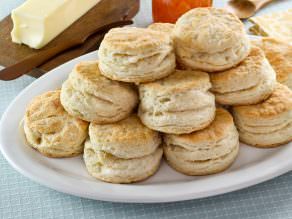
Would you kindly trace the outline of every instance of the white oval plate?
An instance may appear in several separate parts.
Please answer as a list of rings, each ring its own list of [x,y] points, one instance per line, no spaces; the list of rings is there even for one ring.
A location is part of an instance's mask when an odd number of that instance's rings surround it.
[[[22,131],[19,127],[27,105],[35,96],[60,87],[75,64],[83,60],[92,60],[97,59],[97,52],[96,51],[75,59],[51,71],[35,81],[22,91],[14,100],[3,115],[0,126],[0,145],[1,151],[4,156],[13,167],[22,174],[39,183],[58,191],[82,197],[99,200],[119,202],[169,202],[200,198],[221,194],[240,189],[262,182],[275,177],[292,170],[292,143],[275,149],[259,149],[250,147],[245,145],[241,145],[239,156],[231,168],[222,173],[214,175],[202,177],[195,177],[185,176],[174,171],[163,161],[160,170],[154,176],[147,180],[137,184],[123,185],[106,183],[96,180],[88,175],[81,156],[73,158],[59,159],[48,158],[41,155],[36,151],[26,145]]]

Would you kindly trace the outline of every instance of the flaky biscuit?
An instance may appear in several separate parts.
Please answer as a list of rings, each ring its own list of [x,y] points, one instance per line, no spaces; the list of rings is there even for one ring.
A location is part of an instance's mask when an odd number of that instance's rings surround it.
[[[210,77],[212,85],[211,91],[215,94],[216,100],[218,103],[226,105],[242,105],[255,104],[262,101],[268,97],[273,91],[276,85],[276,76],[274,71],[265,57],[264,53],[261,49],[257,47],[253,47],[248,57],[238,65],[235,67],[221,72],[211,73]]]
[[[201,69],[209,72],[220,71],[227,69],[236,65],[246,58],[250,49],[250,44],[242,23],[236,16],[223,9],[213,8],[197,8],[189,11],[179,18],[175,25],[173,32],[173,36],[177,58],[179,63],[187,68],[196,69]]]
[[[292,91],[286,86],[278,83],[274,91],[269,98],[264,101],[260,103],[255,105],[241,106],[233,107],[233,113],[236,125],[238,128],[240,136],[240,140],[245,143],[258,147],[272,147],[281,145],[292,140]]]
[[[154,82],[142,84],[139,87],[140,102],[139,111],[139,116],[144,124],[148,127],[155,130],[167,133],[171,133],[178,134],[187,133],[204,128],[210,124],[214,118],[215,114],[215,106],[214,95],[208,91],[211,86],[208,74],[200,71],[188,71],[176,70],[173,74],[163,79]]]
[[[128,159],[140,157],[148,155],[154,152],[158,147],[161,143],[161,139],[159,133],[148,128],[143,125],[140,120],[136,115],[132,115],[127,118],[116,123],[110,124],[99,125],[91,122],[89,129],[89,134],[93,149],[94,148],[109,153],[120,158]]]
[[[104,181],[115,183],[129,183],[143,180],[154,174],[158,169],[162,155],[162,150],[159,146],[161,143],[161,139],[158,132],[149,129],[142,124],[136,115],[132,115],[128,118],[113,124],[98,125],[93,123],[90,124],[89,133],[90,140],[86,141],[84,153],[84,159],[88,172],[94,177]]]
[[[166,159],[171,166],[178,171],[188,175],[206,175],[221,172],[231,165],[237,156],[239,147],[239,142],[238,133],[234,124],[232,116],[225,109],[220,108],[216,110],[216,116],[214,120],[207,128],[188,134],[178,135],[166,134],[164,137],[164,152]]]
[[[155,173],[159,168],[162,155],[163,152],[161,148],[157,148],[155,151],[150,154],[141,157],[126,159],[120,158],[101,150],[96,150],[96,148],[92,146],[91,142],[88,139],[85,144],[84,155],[84,160],[89,174],[96,178],[107,182],[114,183],[131,183],[147,179],[149,177]]]
[[[71,116],[65,111],[60,102],[60,90],[47,92],[34,98],[27,108],[24,119],[24,132],[28,143],[34,148],[44,155],[50,157],[71,157],[83,153],[83,143],[87,136],[87,131],[88,123]]]
[[[292,90],[292,45],[274,38],[264,37],[259,40],[253,40],[252,43],[253,44],[260,47],[265,53],[265,55],[275,71],[277,76],[277,81],[287,86]]]
[[[175,57],[173,49],[173,43],[171,37],[166,34],[162,34],[158,31],[154,31],[150,29],[130,27],[125,27],[121,28],[115,28],[110,30],[105,36],[101,44],[98,52],[100,63],[100,68],[103,75],[111,79],[121,81],[139,83],[153,81],[167,76],[172,73],[175,67]]]
[[[77,117],[86,121],[102,124],[115,122],[125,118],[129,115],[136,105],[138,101],[137,93],[131,85],[124,83],[110,80],[100,74],[100,72],[97,61],[89,61],[85,62],[82,62],[76,65],[71,73],[70,72],[69,78],[63,85],[61,91],[61,102],[67,112],[73,116]]]

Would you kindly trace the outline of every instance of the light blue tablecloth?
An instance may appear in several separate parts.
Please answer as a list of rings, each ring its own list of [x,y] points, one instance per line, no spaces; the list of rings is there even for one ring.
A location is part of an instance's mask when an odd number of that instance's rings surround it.
[[[220,218],[226,219],[230,218],[252,218],[275,219],[292,218],[292,172],[264,183],[240,191],[214,197],[197,200],[164,204],[121,204],[89,200],[71,196],[57,192],[35,183],[16,172],[0,154],[0,219],[19,218],[23,219],[32,218],[36,219],[41,218],[127,218]],[[26,76],[11,82],[0,82],[0,114],[1,116],[9,103],[20,91],[35,79]],[[0,0],[0,18],[6,14],[24,0]]]

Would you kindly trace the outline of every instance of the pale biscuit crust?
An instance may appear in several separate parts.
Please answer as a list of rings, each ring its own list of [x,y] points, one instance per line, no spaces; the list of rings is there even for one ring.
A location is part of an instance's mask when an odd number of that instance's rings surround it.
[[[150,90],[157,93],[162,94],[170,94],[176,92],[184,92],[189,90],[193,88],[199,90],[208,91],[211,87],[210,79],[208,74],[207,73],[202,71],[182,70],[175,70],[171,75],[163,79],[148,83],[141,84],[139,87],[140,90]]]
[[[24,119],[24,132],[28,143],[34,148],[44,155],[50,157],[71,157],[83,153],[83,143],[87,136],[88,123],[79,119],[72,117],[65,111],[60,102],[60,90],[47,92],[34,98],[27,108]]]
[[[211,92],[212,90],[216,97],[216,101],[221,104],[228,105],[242,105],[255,104],[267,98],[273,91],[276,84],[276,76],[274,71],[265,57],[264,52],[260,48],[256,47],[252,47],[251,51],[248,57],[237,66],[228,70],[216,73],[211,73],[210,77],[212,84]]]
[[[168,34],[161,34],[161,32],[143,28],[125,27],[123,28],[116,28],[112,29],[106,34],[104,39],[101,44],[98,52],[99,56],[101,73],[108,78],[119,81],[139,83],[153,81],[167,76],[172,73],[175,68],[175,58],[172,39]]]
[[[214,118],[215,114],[215,102],[214,95],[209,92],[208,91],[211,86],[208,74],[200,71],[186,71],[176,70],[173,74],[166,78],[150,83],[139,85],[140,104],[138,113],[143,123],[148,127],[155,130],[167,133],[173,133],[178,134],[187,133],[204,128],[210,124]]]
[[[216,173],[224,170],[231,165],[237,156],[239,144],[238,133],[233,122],[232,116],[225,110],[219,107],[216,111],[216,116],[214,121],[205,129],[191,133],[192,134],[174,135],[168,134],[164,136],[165,145],[163,146],[165,155],[168,162],[173,168],[187,175],[206,175]]]
[[[260,39],[262,40],[254,40],[251,42],[255,45],[260,47],[265,53],[266,58],[267,58],[274,69],[276,73],[277,77],[277,81],[287,86],[292,90],[292,45],[277,39],[266,37],[264,37]]]
[[[127,117],[132,112],[138,101],[137,93],[131,85],[120,82],[110,80],[100,74],[100,72],[97,61],[88,61],[77,64],[69,76],[69,79],[63,84],[61,92],[61,103],[69,114],[89,122],[95,122],[100,124],[116,122]]]
[[[152,130],[144,126],[136,115],[132,115],[127,118],[116,123],[110,124],[100,125],[93,123],[90,124],[89,131],[89,135],[91,140],[92,146],[96,150],[101,150],[108,153],[112,154],[117,157],[127,159],[140,157],[148,155],[154,152],[158,147],[161,143],[161,138],[158,132]]]
[[[159,168],[163,152],[161,148],[157,148],[153,153],[137,158],[123,159],[101,150],[96,150],[96,148],[92,146],[91,142],[88,139],[85,144],[84,155],[84,159],[88,172],[94,177],[100,180],[112,183],[131,183],[141,181],[146,179],[154,174]]]
[[[188,68],[195,69],[201,69],[209,72],[225,70],[238,64],[248,55],[250,48],[249,40],[245,32],[244,27],[240,20],[234,15],[223,9],[211,8],[196,8],[186,13],[178,19],[173,32],[173,37],[175,45],[176,53],[179,63]]]
[[[240,136],[240,140],[251,145],[262,147],[272,147],[280,145],[285,143],[291,141],[292,137],[292,91],[287,87],[278,83],[276,88],[269,98],[261,103],[254,105],[233,107],[233,113],[235,120],[235,122],[239,130]]]
[[[175,25],[171,23],[154,23],[150,25],[149,24],[148,28],[154,30],[162,32],[170,35],[171,36]]]
[[[224,93],[229,92],[236,91],[252,87],[257,85],[261,81],[263,73],[263,68],[262,66],[265,59],[264,52],[259,48],[254,46],[251,49],[250,53],[247,58],[243,61],[237,66],[228,70],[220,72],[210,74],[210,78],[212,83],[212,91],[220,93]]]

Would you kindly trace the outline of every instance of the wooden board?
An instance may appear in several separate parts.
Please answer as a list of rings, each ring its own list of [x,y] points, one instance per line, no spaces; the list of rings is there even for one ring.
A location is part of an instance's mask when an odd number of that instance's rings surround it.
[[[66,40],[79,34],[82,34],[82,31],[89,29],[92,24],[101,26],[107,23],[121,20],[130,19],[135,16],[139,9],[139,0],[101,0],[99,3],[73,24],[43,48],[41,50],[44,50],[56,45],[61,44]],[[8,16],[0,22],[0,65],[6,67],[14,64],[33,54],[37,54],[40,50],[38,50],[27,47],[29,46],[12,43],[10,34],[13,24],[10,16]],[[54,68],[59,65],[64,63],[76,57],[97,49],[101,40],[102,40],[104,33],[99,33],[89,38],[82,46],[80,46],[72,49],[60,54],[32,71],[28,74],[37,77]]]

